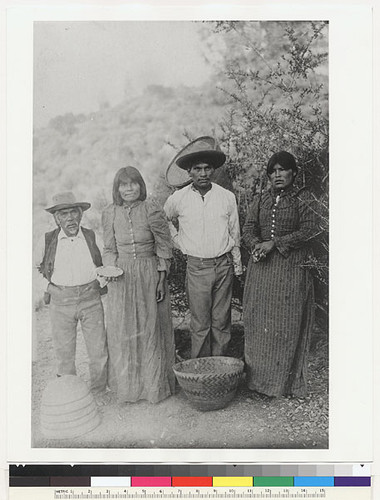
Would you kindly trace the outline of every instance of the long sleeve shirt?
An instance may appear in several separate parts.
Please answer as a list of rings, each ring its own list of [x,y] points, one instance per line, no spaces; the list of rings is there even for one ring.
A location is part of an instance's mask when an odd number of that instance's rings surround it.
[[[104,211],[102,215],[103,236],[104,242],[103,263],[106,265],[117,265],[119,260],[125,258],[138,258],[150,254],[155,254],[157,258],[157,267],[158,271],[169,271],[170,267],[170,259],[172,255],[171,248],[171,239],[168,225],[164,212],[153,199],[152,200],[137,201],[131,206],[125,206],[109,205]]]
[[[319,233],[318,219],[314,200],[310,193],[306,190],[299,191],[293,187],[281,192],[277,196],[270,190],[260,195],[256,195],[250,208],[243,230],[243,242],[251,251],[257,243],[272,240],[278,251],[286,258],[292,250],[304,247]]]
[[[87,284],[96,279],[96,267],[92,259],[88,245],[81,229],[75,237],[67,236],[61,229],[58,235],[58,239],[53,271],[51,281],[58,286],[77,286]],[[34,265],[38,268],[43,259],[45,251],[45,237],[43,236],[38,242],[35,251]],[[44,279],[47,285],[48,281]]]
[[[167,200],[164,207],[168,219],[174,246],[180,249],[184,254],[201,258],[213,258],[218,257],[231,251],[233,259],[235,274],[241,274],[242,269],[240,251],[240,230],[237,206],[235,196],[229,191],[216,184],[212,183],[211,189],[202,196],[191,184],[173,193]]]

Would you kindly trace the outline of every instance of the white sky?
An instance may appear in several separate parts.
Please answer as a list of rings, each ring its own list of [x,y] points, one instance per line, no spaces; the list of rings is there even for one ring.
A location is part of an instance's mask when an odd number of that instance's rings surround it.
[[[38,127],[45,126],[51,117],[69,112],[78,113],[87,113],[98,109],[100,100],[107,99],[111,105],[117,104],[124,98],[126,85],[133,92],[138,92],[148,84],[159,84],[173,86],[180,84],[199,85],[207,79],[211,71],[204,61],[201,52],[202,48],[195,23],[187,22],[128,21],[112,22],[37,22],[34,26],[34,125]]]

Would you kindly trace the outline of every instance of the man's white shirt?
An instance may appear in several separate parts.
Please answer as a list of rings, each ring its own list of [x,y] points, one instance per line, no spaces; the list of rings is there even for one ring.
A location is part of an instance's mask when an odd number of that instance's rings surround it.
[[[95,265],[92,259],[90,251],[81,228],[76,237],[67,236],[61,229],[58,235],[57,247],[53,272],[51,280],[54,284],[61,286],[77,286],[89,283],[96,279]],[[41,264],[45,250],[45,235],[39,241],[36,247],[35,254],[35,266],[37,267]]]
[[[203,197],[191,184],[173,193],[166,201],[164,209],[169,220],[170,229],[174,246],[178,248],[186,255],[203,258],[215,258],[228,252],[232,253],[235,271],[236,275],[241,273],[240,240],[240,230],[237,206],[234,194],[213,182],[211,188]],[[179,225],[178,231],[172,222],[177,218]]]

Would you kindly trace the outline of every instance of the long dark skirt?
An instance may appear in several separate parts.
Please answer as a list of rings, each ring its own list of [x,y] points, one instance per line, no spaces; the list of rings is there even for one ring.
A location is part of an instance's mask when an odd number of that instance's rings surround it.
[[[271,396],[277,396],[288,394],[301,397],[307,394],[307,358],[310,336],[314,319],[314,293],[312,279],[307,270],[301,267],[306,255],[306,250],[293,250],[286,259],[276,250],[270,253],[265,260],[256,263],[250,258],[247,272],[244,295],[243,310],[245,333],[245,360],[247,368],[247,382],[250,389]]]

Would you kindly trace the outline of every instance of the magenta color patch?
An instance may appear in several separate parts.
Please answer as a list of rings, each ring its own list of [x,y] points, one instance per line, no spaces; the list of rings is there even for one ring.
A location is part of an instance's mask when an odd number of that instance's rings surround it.
[[[171,477],[159,477],[155,476],[157,477],[132,477],[131,480],[131,486],[134,487],[171,487]]]

